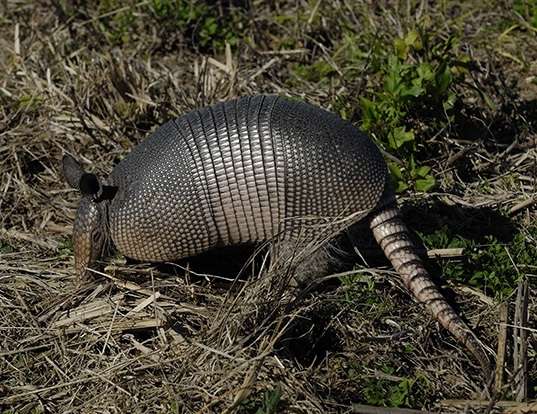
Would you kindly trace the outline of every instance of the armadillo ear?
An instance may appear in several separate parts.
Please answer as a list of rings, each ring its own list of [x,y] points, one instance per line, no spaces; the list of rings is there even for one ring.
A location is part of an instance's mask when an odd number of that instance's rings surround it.
[[[63,173],[65,178],[68,183],[72,188],[79,189],[79,186],[82,175],[85,173],[80,165],[73,157],[68,154],[65,154],[62,161]]]

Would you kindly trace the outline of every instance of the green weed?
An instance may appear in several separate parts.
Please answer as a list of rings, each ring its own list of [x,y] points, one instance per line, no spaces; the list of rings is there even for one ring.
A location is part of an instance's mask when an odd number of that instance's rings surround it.
[[[73,243],[71,238],[64,238],[59,242],[58,249],[60,256],[65,257],[69,257],[73,255],[74,249]]]
[[[96,10],[100,18],[95,19],[93,24],[107,39],[113,45],[117,45],[126,44],[133,40],[133,36],[136,32],[135,28],[136,18],[134,11],[134,4],[126,4],[118,0],[100,0]]]
[[[39,96],[35,95],[21,95],[16,102],[15,107],[19,110],[25,112],[36,112],[43,103],[43,98]]]
[[[272,414],[276,413],[281,398],[282,392],[280,387],[276,387],[275,389],[267,391],[264,394],[263,402],[262,406],[256,412],[256,414]]]
[[[376,406],[401,407],[415,407],[419,402],[424,389],[427,387],[428,383],[425,377],[419,374],[413,378],[404,378],[397,382],[385,379],[372,379],[368,381],[363,389],[364,400],[369,404]],[[390,375],[394,373],[394,369],[390,367],[382,367],[385,373]]]
[[[179,38],[192,49],[204,52],[221,52],[227,43],[234,47],[246,34],[247,22],[243,15],[245,11],[240,8],[226,5],[222,10],[218,7],[207,2],[196,0],[151,0],[146,3],[133,1],[109,0],[100,0],[95,3],[76,2],[73,4],[63,1],[58,2],[58,6],[67,19],[79,18],[90,22],[96,32],[101,33],[111,46],[125,46],[148,40],[140,34],[156,31],[157,48],[162,47],[166,49],[177,46]]]
[[[13,253],[15,250],[13,246],[4,241],[0,241],[0,254],[4,254]]]
[[[280,386],[277,386],[273,389],[264,391],[261,401],[257,398],[253,397],[243,402],[240,407],[239,412],[246,412],[258,414],[274,414],[278,412],[278,407],[281,401],[282,391]]]
[[[455,234],[447,227],[443,227],[430,235],[421,235],[425,246],[439,248],[464,248],[467,256],[465,262],[451,260],[440,262],[442,274],[451,279],[474,286],[491,294],[501,299],[509,295],[516,286],[522,275],[524,267],[537,264],[537,247],[530,241],[537,236],[537,227],[530,228],[525,232],[518,232],[509,244],[502,243],[494,236],[485,236],[485,243],[480,243]]]
[[[513,4],[513,8],[515,12],[519,14],[526,19],[529,24],[535,28],[537,28],[537,0],[515,0]]]
[[[290,67],[294,78],[289,81],[293,87],[303,87],[303,81],[321,88],[330,87],[337,90],[345,86],[349,89],[349,94],[334,93],[331,103],[332,108],[344,118],[351,119],[359,107],[361,128],[370,134],[385,151],[392,155],[389,166],[397,193],[409,189],[424,192],[435,188],[436,182],[430,167],[422,164],[423,154],[426,154],[427,138],[437,132],[449,127],[454,117],[452,112],[457,102],[456,88],[462,85],[468,72],[469,58],[459,52],[458,38],[454,36],[444,37],[427,28],[418,27],[400,38],[379,40],[365,34],[358,34],[345,29],[328,53],[311,61],[297,63]],[[296,79],[303,80],[297,84]],[[358,89],[361,93],[355,94]]]
[[[159,23],[170,30],[181,31],[197,45],[202,49],[222,50],[227,42],[234,47],[244,35],[245,24],[242,17],[235,9],[227,10],[224,15],[219,15],[216,7],[212,7],[205,2],[189,0],[152,0],[150,4],[150,9],[153,15]]]
[[[442,42],[437,39],[431,39],[431,35],[416,31],[411,31],[403,38],[395,39],[392,53],[380,70],[382,81],[382,89],[360,100],[362,115],[362,128],[373,136],[379,145],[399,159],[401,163],[389,162],[390,171],[398,192],[402,192],[410,187],[417,191],[428,191],[436,185],[436,181],[431,172],[430,167],[421,165],[417,162],[419,146],[424,146],[423,138],[408,121],[409,117],[418,115],[429,117],[428,122],[438,122],[440,127],[449,123],[451,110],[455,105],[456,97],[453,85],[463,72],[462,59],[456,55],[456,37],[451,37]]]
[[[293,67],[292,71],[294,75],[307,81],[317,83],[323,81],[328,81],[332,76],[337,74],[336,70],[328,63],[323,60],[319,60],[314,63],[310,65],[306,65],[298,64]]]
[[[345,289],[345,300],[348,302],[354,302],[357,298],[366,299],[367,303],[371,304],[377,302],[378,298],[375,301],[373,298],[376,294],[374,279],[366,275],[359,273],[357,274],[341,276],[340,280]]]
[[[343,276],[340,279],[341,283],[344,288],[344,296],[343,300],[351,305],[355,311],[367,314],[369,319],[376,320],[382,317],[393,309],[394,304],[380,295],[374,278],[369,275],[358,273],[358,274]]]

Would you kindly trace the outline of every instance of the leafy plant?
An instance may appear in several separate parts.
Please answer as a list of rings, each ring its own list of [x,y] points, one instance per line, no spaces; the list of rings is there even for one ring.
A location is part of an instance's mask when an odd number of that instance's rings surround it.
[[[241,16],[234,10],[229,10],[222,16],[218,15],[218,8],[212,7],[205,2],[190,0],[151,0],[150,7],[152,13],[161,24],[163,24],[171,30],[178,30],[184,33],[203,49],[211,49],[220,50],[224,48],[226,42],[233,46],[237,44],[239,38],[243,37],[243,33],[244,25]]]
[[[5,254],[12,253],[16,250],[11,245],[4,241],[0,241],[0,254]]]
[[[323,60],[319,60],[310,65],[297,64],[292,68],[292,72],[297,76],[307,81],[317,83],[321,81],[329,78],[333,75],[337,73],[336,71],[330,64]]]
[[[14,106],[16,109],[25,112],[35,112],[39,109],[43,102],[43,97],[36,95],[25,95],[20,96],[16,102]]]
[[[239,412],[249,412],[257,414],[274,414],[278,412],[278,407],[280,403],[282,394],[281,388],[278,384],[274,389],[267,390],[263,392],[263,396],[261,401],[259,401],[259,394],[253,397],[242,402],[239,409]]]
[[[239,7],[225,6],[224,10],[199,0],[151,0],[146,3],[141,3],[131,0],[127,1],[113,0],[98,0],[96,10],[92,10],[84,3],[79,4],[75,7],[67,2],[59,2],[59,6],[66,16],[82,16],[93,15],[92,24],[112,45],[126,45],[140,40],[140,33],[147,32],[147,27],[157,28],[157,36],[162,44],[173,44],[177,39],[182,38],[193,48],[208,52],[222,51],[227,42],[234,47],[245,34],[246,22]]]
[[[340,281],[345,288],[345,301],[350,302],[357,300],[356,299],[362,300],[366,299],[367,304],[371,304],[372,297],[374,297],[373,302],[374,303],[378,301],[378,297],[376,295],[374,279],[366,275],[359,273],[340,277]]]
[[[528,20],[528,21],[533,27],[537,28],[537,0],[515,0],[513,4],[513,8],[515,12],[519,14],[523,17]]]
[[[132,40],[132,36],[136,31],[133,26],[136,20],[136,16],[134,12],[134,4],[126,5],[118,0],[101,0],[98,4],[97,11],[100,18],[94,20],[94,24],[97,28],[108,40],[112,44],[125,44]]]
[[[419,396],[420,392],[427,384],[426,378],[418,374],[415,378],[403,378],[398,382],[385,379],[371,379],[366,385],[363,390],[364,399],[369,404],[377,406],[400,407],[410,407],[415,405],[416,401]],[[383,367],[383,371],[388,374],[393,374],[394,369],[390,367]]]
[[[375,320],[380,318],[393,309],[394,304],[383,296],[379,295],[378,288],[373,277],[367,274],[357,273],[355,274],[341,276],[339,280],[344,288],[344,296],[343,300],[348,303],[357,311],[367,313],[370,320]]]
[[[272,414],[276,413],[281,398],[282,392],[279,386],[272,390],[266,391],[265,390],[262,407],[259,408],[256,412],[256,414]]]
[[[58,247],[59,254],[64,257],[73,255],[74,248],[73,243],[71,238],[65,238],[61,240],[60,241]]]
[[[436,182],[429,167],[420,165],[416,162],[418,147],[422,143],[414,128],[408,124],[407,118],[415,113],[441,114],[444,121],[448,120],[447,115],[454,105],[456,96],[452,88],[454,81],[454,69],[457,65],[453,53],[455,38],[450,38],[439,46],[429,47],[430,40],[427,35],[412,31],[403,38],[395,39],[393,47],[393,53],[389,55],[386,62],[381,68],[380,74],[383,80],[383,88],[368,98],[362,97],[360,103],[362,114],[362,128],[370,133],[383,148],[397,157],[402,163],[390,162],[389,167],[398,192],[403,191],[410,187],[418,191],[427,191],[434,187]],[[408,58],[414,52],[413,61]]]
[[[449,227],[444,227],[429,235],[421,235],[426,247],[445,248],[464,248],[467,255],[466,263],[452,260],[441,262],[442,274],[449,278],[474,286],[501,298],[509,295],[516,286],[522,274],[521,267],[537,264],[537,249],[530,239],[537,237],[537,227],[529,228],[526,233],[520,232],[516,234],[509,245],[502,243],[493,236],[485,236],[485,243],[481,243],[453,234]]]

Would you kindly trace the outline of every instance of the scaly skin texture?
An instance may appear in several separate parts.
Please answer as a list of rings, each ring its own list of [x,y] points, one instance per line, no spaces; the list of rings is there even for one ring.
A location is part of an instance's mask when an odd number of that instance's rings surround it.
[[[449,304],[431,279],[421,260],[417,255],[415,246],[409,237],[409,230],[401,219],[399,209],[393,205],[375,214],[371,220],[370,225],[376,240],[379,244],[387,257],[401,277],[406,287],[419,302],[423,303],[436,319],[459,341],[467,347],[488,374],[490,370],[490,362],[481,344],[475,335]]]
[[[107,203],[95,203],[90,195],[86,195],[81,199],[73,229],[73,243],[75,258],[75,268],[78,275],[80,275],[80,282],[88,277],[88,268],[92,268],[96,260],[103,255],[107,244],[106,211]]]
[[[386,181],[387,169],[379,150],[367,136],[334,114],[305,103],[291,101],[275,96],[256,96],[241,98],[193,111],[164,124],[115,167],[110,177],[110,184],[119,187],[117,196],[111,201],[110,212],[111,238],[123,254],[139,260],[156,261],[174,260],[198,254],[214,247],[271,240],[276,236],[286,239],[332,233],[365,216],[379,204]]]
[[[93,175],[85,173],[72,157],[64,157],[64,173],[70,185],[84,193],[74,227],[75,262],[78,274],[85,277],[87,267],[92,267],[110,240],[123,255],[145,261],[173,261],[222,246],[271,240],[286,243],[302,240],[307,244],[314,240],[328,240],[338,232],[374,212],[371,226],[376,238],[413,295],[427,306],[440,323],[468,348],[485,368],[489,363],[478,341],[437,290],[417,256],[396,208],[385,208],[395,202],[395,194],[389,183],[387,168],[379,150],[367,136],[335,115],[314,106],[273,96],[256,96],[241,98],[194,111],[166,123],[140,144],[115,167],[105,186]],[[316,271],[329,268],[322,263],[330,261],[328,250],[318,249]]]

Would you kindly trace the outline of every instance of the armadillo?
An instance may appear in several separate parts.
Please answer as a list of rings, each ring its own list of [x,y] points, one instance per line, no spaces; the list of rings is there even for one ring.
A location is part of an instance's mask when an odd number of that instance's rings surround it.
[[[86,173],[73,157],[66,155],[63,161],[64,175],[71,186],[80,190],[82,195],[73,230],[73,240],[76,272],[82,279],[110,244],[127,257],[145,261],[173,261],[223,246],[274,240],[292,240],[298,237],[312,237],[328,228],[338,231],[359,221],[367,220],[375,238],[409,290],[455,338],[465,345],[488,373],[489,360],[480,341],[444,298],[430,277],[418,255],[399,211],[385,162],[379,149],[367,135],[334,114],[309,104],[274,96],[252,96],[228,101],[194,111],[165,123],[120,161],[106,180],[101,182],[95,175]]]

